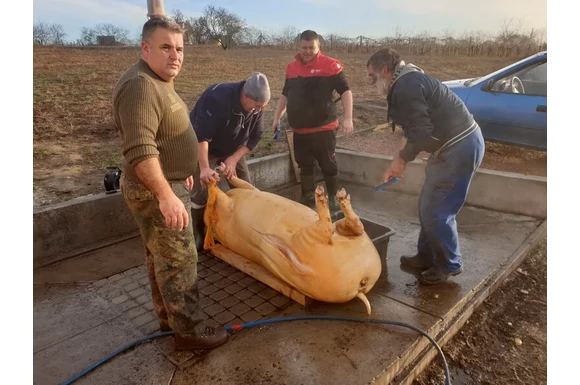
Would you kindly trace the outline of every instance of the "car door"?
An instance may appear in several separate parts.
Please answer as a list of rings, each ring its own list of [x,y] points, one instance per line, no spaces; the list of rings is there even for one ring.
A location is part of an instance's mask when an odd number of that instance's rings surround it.
[[[482,86],[470,96],[467,106],[478,122],[485,138],[500,142],[542,149],[547,149],[547,58],[543,57],[515,70],[499,75]]]

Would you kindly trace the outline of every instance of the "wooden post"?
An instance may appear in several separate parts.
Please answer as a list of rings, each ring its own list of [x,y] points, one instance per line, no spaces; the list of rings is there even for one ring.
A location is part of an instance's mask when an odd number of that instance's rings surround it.
[[[301,183],[300,174],[300,170],[295,158],[293,140],[293,133],[291,129],[285,129],[285,135],[290,154],[297,183]]]

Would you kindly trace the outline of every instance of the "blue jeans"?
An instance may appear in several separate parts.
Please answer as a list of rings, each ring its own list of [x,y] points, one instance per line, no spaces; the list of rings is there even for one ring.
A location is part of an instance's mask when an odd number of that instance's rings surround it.
[[[464,205],[472,179],[483,158],[485,150],[485,142],[479,128],[467,137],[436,155],[431,155],[426,165],[426,179],[421,192],[419,202],[419,214],[421,226],[417,249],[419,258],[427,263],[450,272],[456,271],[462,267],[462,261],[456,223],[456,216]]]

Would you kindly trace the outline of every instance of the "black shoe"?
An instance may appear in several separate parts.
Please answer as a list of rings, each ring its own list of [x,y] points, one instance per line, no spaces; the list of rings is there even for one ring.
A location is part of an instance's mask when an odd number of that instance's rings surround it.
[[[314,180],[314,175],[301,175],[301,198],[298,202],[309,207],[315,207],[314,189],[315,191]]]
[[[415,256],[401,256],[400,261],[401,265],[405,267],[422,270],[426,270],[432,267],[432,261],[426,261],[422,258],[417,255],[413,255]]]
[[[451,276],[456,276],[462,273],[462,267],[453,272],[450,272],[444,269],[439,267],[434,266],[429,269],[423,272],[420,277],[420,283],[432,285],[435,284],[439,284],[445,282]]]
[[[192,208],[191,213],[192,211],[192,224],[194,235],[196,247],[197,251],[202,251],[203,249],[206,227],[203,218],[205,208],[198,209]]]
[[[338,189],[338,175],[334,176],[324,176],[325,183],[328,196],[328,201],[329,209],[331,213],[333,212],[340,211],[340,207],[337,200],[336,196]]]
[[[229,336],[228,332],[223,328],[216,328],[207,326],[203,332],[199,334],[174,334],[175,349],[179,351],[202,349],[211,349],[221,345],[226,342]]]

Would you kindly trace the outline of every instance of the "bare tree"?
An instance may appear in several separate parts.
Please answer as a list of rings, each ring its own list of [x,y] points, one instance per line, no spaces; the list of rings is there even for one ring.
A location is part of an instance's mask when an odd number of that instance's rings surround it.
[[[251,26],[253,27],[246,27],[240,35],[240,43],[252,46],[261,46],[265,44],[266,39],[265,39],[263,31],[258,28]]]
[[[173,11],[172,9],[172,13],[171,17],[173,18],[175,22],[180,23],[178,24],[184,23],[188,20],[187,19],[183,13],[178,9],[174,9]]]
[[[517,40],[521,30],[522,30],[522,24],[523,24],[521,20],[515,23],[512,18],[508,20],[504,20],[500,29],[500,31],[496,37],[496,40],[501,44],[507,45],[512,44]]]
[[[38,22],[33,25],[33,44],[40,45],[47,45],[51,44],[56,45],[61,45],[65,44],[65,38],[67,35],[64,31],[63,25],[57,24],[49,24],[42,22]]]
[[[49,25],[43,22],[38,22],[33,25],[33,40],[34,44],[39,45],[45,45],[49,43],[50,37],[50,29]]]
[[[62,25],[58,24],[52,24],[50,27],[50,31],[52,40],[52,44],[56,44],[61,45],[65,43],[64,39],[67,35],[64,31],[64,29]]]
[[[233,41],[238,38],[245,28],[247,24],[239,16],[226,10],[225,8],[208,5],[204,10],[204,15],[199,20],[200,25],[204,31],[204,35],[208,38],[216,41],[221,45],[224,50],[230,47]]]
[[[81,30],[81,36],[79,40],[77,41],[82,45],[96,45],[97,41],[97,34],[95,30],[86,27],[82,27]]]
[[[129,44],[133,43],[129,36],[130,34],[129,30],[116,26],[112,24],[104,24],[100,23],[102,24],[97,24],[95,28],[81,27],[81,37],[78,41],[83,45],[98,45],[98,36],[113,36],[116,43]]]
[[[285,48],[291,48],[295,46],[298,36],[300,32],[297,27],[288,25],[288,26],[283,27],[283,29],[274,37],[277,44]]]

